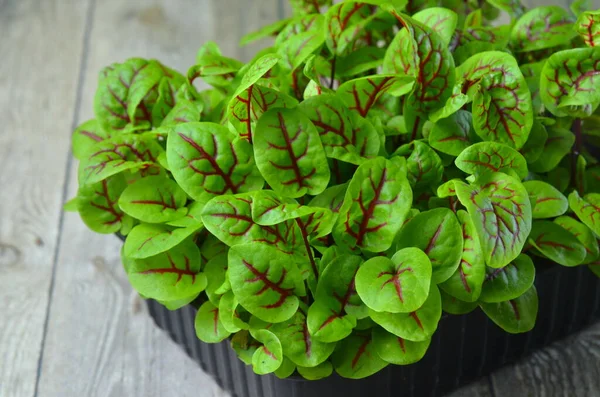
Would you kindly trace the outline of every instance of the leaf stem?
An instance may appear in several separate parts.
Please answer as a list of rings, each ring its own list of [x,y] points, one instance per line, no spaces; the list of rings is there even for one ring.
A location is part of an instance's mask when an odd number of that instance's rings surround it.
[[[578,156],[582,153],[583,146],[582,127],[582,122],[580,118],[578,118],[573,121],[572,127],[572,131],[575,136],[575,142],[571,151],[571,180],[573,185],[578,192],[583,193],[580,191],[581,186],[578,186],[577,179],[577,160]]]
[[[334,55],[331,65],[331,71],[329,85],[329,89],[333,89],[335,78],[335,72],[337,57],[337,55]]]

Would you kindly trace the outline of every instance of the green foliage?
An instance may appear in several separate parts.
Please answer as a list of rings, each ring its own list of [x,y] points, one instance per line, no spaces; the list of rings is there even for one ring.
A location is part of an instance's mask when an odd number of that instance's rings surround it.
[[[271,36],[275,42],[247,64],[225,56],[212,41],[199,48],[195,62],[183,75],[155,60],[135,58],[102,69],[94,99],[95,117],[81,124],[73,133],[73,155],[79,160],[77,196],[65,204],[65,210],[77,211],[85,224],[96,233],[118,233],[126,237],[121,256],[130,283],[145,298],[157,300],[172,311],[191,303],[198,309],[195,324],[196,336],[208,344],[228,340],[243,362],[260,374],[321,380],[334,372],[349,379],[370,376],[389,364],[410,365],[424,357],[443,313],[461,315],[480,308],[495,323],[509,333],[527,332],[534,326],[539,302],[535,288],[536,265],[542,260],[569,267],[587,265],[600,277],[600,169],[592,146],[600,144],[600,11],[587,11],[580,0],[568,11],[552,5],[528,9],[517,0],[457,1],[409,1],[292,0],[293,15],[242,38],[242,45]],[[500,11],[510,14],[510,25],[494,22]],[[199,91],[195,84],[198,78],[212,88]]]

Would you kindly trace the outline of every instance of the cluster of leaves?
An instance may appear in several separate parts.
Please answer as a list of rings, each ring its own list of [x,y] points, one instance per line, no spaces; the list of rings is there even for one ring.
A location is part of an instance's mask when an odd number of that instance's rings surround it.
[[[586,265],[599,274],[600,198],[600,166],[587,149],[600,140],[600,12],[585,11],[578,2],[570,12],[554,6],[528,10],[516,0],[479,2],[444,0],[441,8],[436,0],[355,1],[293,0],[295,15],[245,37],[243,43],[273,35],[276,42],[247,64],[223,56],[214,42],[204,45],[185,76],[154,60],[132,59],[102,70],[94,103],[96,118],[82,124],[73,134],[73,154],[80,160],[78,196],[65,206],[76,211],[94,232],[126,235],[121,257],[132,286],[142,295],[175,309],[191,303],[197,306],[196,333],[206,343],[229,339],[240,358],[259,374],[274,373],[284,378],[296,372],[309,380],[328,376],[333,370],[347,378],[367,377],[390,364],[407,365],[423,358],[443,312],[460,315],[479,308],[508,333],[526,332],[534,326],[538,306],[533,257],[548,259],[564,266]],[[490,24],[500,10],[511,14],[510,25]],[[213,88],[201,90],[194,84],[198,78]]]

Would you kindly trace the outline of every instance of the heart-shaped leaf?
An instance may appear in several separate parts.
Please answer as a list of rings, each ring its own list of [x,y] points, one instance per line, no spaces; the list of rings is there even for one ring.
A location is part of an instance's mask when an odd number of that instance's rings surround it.
[[[378,312],[371,310],[369,313],[372,320],[394,335],[407,340],[418,342],[429,340],[437,328],[442,313],[441,304],[441,298],[439,290],[436,286],[432,284],[426,301],[418,310],[408,313],[394,313]]]
[[[167,144],[167,158],[171,172],[179,185],[193,198],[204,203],[214,196],[230,193],[234,194],[261,189],[263,181],[254,163],[251,145],[245,140],[237,138],[223,126],[213,123],[200,122],[180,124],[174,127],[169,133]]]
[[[568,210],[569,204],[567,198],[559,191],[551,185],[545,182],[536,180],[531,180],[523,183],[530,197],[534,200],[535,204],[533,208],[532,215],[533,219],[553,218],[562,215]]]
[[[578,18],[576,23],[575,30],[589,47],[594,47],[600,45],[600,11],[587,11],[580,14]]]
[[[460,262],[463,249],[463,243],[461,227],[454,213],[446,208],[436,208],[416,215],[403,226],[397,238],[397,248],[416,247],[423,251],[430,259],[433,270],[433,282],[437,284],[444,282],[455,272]]]
[[[445,45],[448,46],[452,38],[458,22],[458,15],[450,9],[441,7],[431,7],[418,12],[413,15],[413,19],[434,30],[440,37]]]
[[[596,236],[600,237],[600,194],[596,193],[591,193],[581,198],[577,192],[578,191],[573,191],[568,198],[570,207],[575,213],[581,222],[582,222],[594,232]]]
[[[485,276],[485,263],[481,249],[479,240],[472,220],[466,211],[460,210],[456,214],[462,228],[463,248],[460,262],[458,268],[450,278],[439,285],[442,291],[465,302],[475,302],[479,297]]]
[[[454,156],[458,156],[464,150],[469,147],[471,143],[469,137],[469,133],[471,129],[471,113],[460,110],[458,112],[436,121],[429,133],[428,140],[430,146],[440,152]]]
[[[330,361],[326,361],[314,367],[306,367],[298,366],[297,370],[300,375],[304,378],[308,380],[317,380],[326,378],[330,376],[333,372],[333,367]]]
[[[406,94],[412,89],[414,82],[414,78],[399,74],[384,74],[380,75],[375,75],[353,79],[342,84],[338,89],[336,93],[343,102],[350,110],[355,110],[361,117],[366,117],[369,111],[376,103],[383,93],[388,92],[395,96],[400,96]]]
[[[355,332],[340,343],[338,348],[332,357],[332,362],[336,372],[344,378],[359,379],[367,377],[381,370],[389,364],[380,358],[378,354],[370,332]]]
[[[311,336],[308,329],[306,312],[301,307],[294,315],[291,319],[282,323],[275,324],[268,329],[275,334],[279,339],[285,342],[283,345],[283,354],[291,360],[294,364],[304,367],[315,367],[326,361],[333,352],[335,347],[335,343],[324,343],[317,340]]]
[[[571,116],[576,117],[586,117],[592,114],[600,103],[600,92],[596,89],[600,72],[600,47],[591,47],[566,50],[555,53],[549,57],[543,68],[540,83],[540,94],[545,108],[557,117]]]
[[[273,323],[282,322],[292,317],[298,308],[299,301],[296,294],[300,292],[298,284],[302,282],[300,272],[294,263],[290,263],[287,257],[275,248],[269,245],[260,243],[239,244],[230,248],[228,255],[229,268],[228,273],[233,291],[240,304],[252,314],[261,319]]]
[[[413,142],[402,146],[393,154],[407,157],[407,172],[409,182],[414,189],[431,186],[437,186],[442,179],[443,169],[442,161],[437,153],[425,143],[421,141],[413,141]]]
[[[219,309],[213,305],[209,300],[201,305],[196,314],[195,321],[195,328],[197,337],[202,341],[206,343],[217,343],[223,341],[231,335],[223,326],[219,319]]]
[[[524,78],[515,59],[507,53],[498,51],[487,51],[472,56],[457,69],[457,78],[463,86],[463,91],[473,99],[473,123],[475,131],[483,140],[503,143],[517,149],[521,148],[526,142],[533,124],[533,120],[531,96]]]
[[[503,268],[486,268],[486,274],[480,297],[480,302],[493,303],[502,302],[517,298],[527,291],[533,284],[535,277],[535,268],[533,262],[529,256],[522,254]]]
[[[465,173],[476,175],[487,172],[501,172],[508,173],[512,171],[522,180],[528,175],[527,163],[524,157],[517,151],[509,146],[495,142],[480,142],[470,146],[459,154],[455,161],[456,166]]]
[[[336,226],[333,233],[334,238],[338,244],[352,248],[356,247],[373,252],[381,252],[386,250],[390,247],[408,212],[412,201],[412,193],[403,167],[397,162],[378,157],[378,158],[364,162],[356,171],[348,187]]]
[[[261,117],[261,115],[270,109],[278,107],[293,107],[298,103],[295,99],[282,92],[257,84],[255,84],[242,91],[231,99],[228,106],[228,119],[240,136],[252,142],[257,120]]]
[[[263,375],[274,372],[282,365],[283,359],[282,345],[279,339],[271,332],[262,328],[252,333],[253,337],[262,344],[254,353],[252,357],[252,365],[253,369],[256,374]]]
[[[529,52],[558,46],[562,44],[567,44],[576,34],[573,28],[574,19],[567,10],[558,6],[541,6],[530,10],[520,17],[513,27],[511,32],[510,39],[511,47],[516,51]]]
[[[534,326],[536,321],[538,310],[538,296],[535,287],[531,286],[524,294],[515,299],[503,302],[495,303],[481,303],[480,307],[493,322],[508,333],[522,333],[530,331]]]
[[[73,133],[72,138],[72,146],[73,156],[78,159],[82,160],[87,157],[95,144],[104,140],[110,138],[110,134],[101,128],[97,120],[93,119],[80,124]]]
[[[547,137],[541,153],[536,161],[532,163],[529,163],[529,169],[534,172],[541,173],[548,172],[556,168],[562,159],[570,152],[572,147],[575,142],[575,137],[573,133],[566,129],[554,126],[546,127]]]
[[[373,343],[376,351],[380,358],[389,363],[399,365],[407,365],[415,363],[421,360],[427,351],[430,344],[430,338],[424,341],[418,342],[409,341],[392,334],[379,327],[375,327],[372,332],[373,338]]]
[[[200,252],[197,246],[191,240],[187,240],[163,253],[143,259],[127,259],[126,271],[131,284],[139,293],[148,298],[167,301],[187,298],[204,290],[207,284],[206,276],[200,272],[201,263]]]
[[[126,188],[127,184],[123,175],[115,175],[97,183],[80,186],[76,199],[76,209],[79,213],[82,220],[90,229],[98,233],[103,233],[108,234],[117,232],[123,228],[126,224],[133,224],[133,220],[121,210],[117,204],[119,197]]]
[[[323,146],[328,157],[355,164],[361,164],[367,158],[376,156],[380,148],[380,138],[374,130],[358,129],[353,126],[349,112],[340,99],[331,94],[324,94],[306,99],[298,107],[311,121],[317,129]]]
[[[466,207],[469,214],[474,223],[484,256],[487,265],[494,268],[504,267],[518,256],[522,250],[531,229],[532,210],[530,200],[526,190],[518,180],[508,175],[500,173],[486,174],[473,185],[467,185],[463,183],[456,183],[455,187],[460,202]]]
[[[528,241],[541,253],[553,261],[564,266],[575,266],[581,264],[586,256],[586,252],[584,246],[574,235],[559,224],[543,220],[545,221],[535,221]]]
[[[114,136],[109,139],[104,140],[91,147],[88,155],[80,164],[80,184],[95,184],[111,176],[127,170],[131,171],[150,168],[156,162],[159,155],[163,150],[153,137],[145,134],[139,135],[128,134],[126,135]]]
[[[147,258],[167,251],[174,247],[180,243],[200,229],[201,225],[194,225],[183,228],[178,228],[165,225],[143,223],[134,227],[128,235],[124,245],[124,254],[128,257],[138,259]]]
[[[257,125],[254,138],[254,149],[257,165],[269,185],[277,192],[285,197],[300,197],[306,194],[316,195],[322,192],[327,186],[330,176],[328,163],[317,130],[310,120],[298,110],[282,109],[272,109],[262,115]]]
[[[356,276],[356,289],[361,299],[369,308],[379,312],[404,313],[417,310],[425,301],[429,292],[431,279],[431,262],[425,253],[418,248],[408,247],[396,252],[391,259],[384,257],[374,257],[362,264]]]
[[[163,223],[175,220],[184,217],[187,212],[185,205],[187,200],[187,196],[183,190],[171,179],[160,176],[150,176],[136,181],[130,185],[123,191],[119,200],[119,207],[127,214],[143,222],[154,223]]]
[[[554,222],[561,226],[566,230],[573,234],[583,245],[586,251],[586,256],[582,264],[588,264],[593,262],[599,257],[600,253],[598,241],[589,227],[569,216],[562,216],[555,219]]]
[[[330,262],[320,276],[315,297],[315,301],[308,310],[307,323],[310,334],[317,340],[324,342],[336,342],[349,336],[356,325],[356,315],[366,310],[355,290],[355,276],[359,267],[363,262],[362,257],[350,255],[340,255]]]

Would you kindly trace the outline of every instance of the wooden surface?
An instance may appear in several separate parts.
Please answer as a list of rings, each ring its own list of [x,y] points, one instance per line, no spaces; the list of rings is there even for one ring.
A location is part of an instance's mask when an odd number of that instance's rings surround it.
[[[184,72],[193,62],[197,48],[206,40],[217,40],[226,55],[248,59],[260,45],[238,50],[237,41],[242,34],[280,17],[287,8],[275,0],[17,0],[0,0],[0,165],[0,393],[0,397],[184,396],[205,397],[226,395],[169,338],[153,325],[144,304],[128,284],[119,260],[120,243],[112,236],[97,235],[86,229],[77,214],[62,214],[61,205],[76,192],[76,164],[70,160],[69,141],[73,126],[92,117],[92,98],[99,69],[105,65],[131,56],[154,57]],[[516,366],[507,368],[455,393],[451,397],[546,396],[600,396],[600,324],[575,337],[536,354]]]

